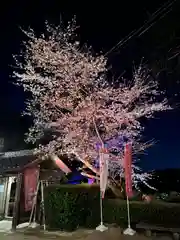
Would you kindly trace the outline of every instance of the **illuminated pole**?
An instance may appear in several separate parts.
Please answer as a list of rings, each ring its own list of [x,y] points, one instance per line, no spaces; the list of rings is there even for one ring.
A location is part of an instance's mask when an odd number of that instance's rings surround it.
[[[99,153],[99,157],[100,173],[100,221],[101,221],[99,226],[95,229],[102,232],[103,232],[107,230],[108,228],[104,225],[103,218],[103,201],[106,188],[108,179],[108,161],[109,155],[107,150],[108,149],[104,147],[106,146],[101,146]]]

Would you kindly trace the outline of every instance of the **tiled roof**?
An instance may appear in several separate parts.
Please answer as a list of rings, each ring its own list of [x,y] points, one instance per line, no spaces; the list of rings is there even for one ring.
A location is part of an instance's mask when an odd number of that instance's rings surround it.
[[[33,150],[20,150],[22,151],[7,152],[1,153],[0,156],[0,174],[5,173],[3,172],[9,171],[15,169],[21,168],[23,167],[34,160],[36,159],[35,155],[33,155]]]

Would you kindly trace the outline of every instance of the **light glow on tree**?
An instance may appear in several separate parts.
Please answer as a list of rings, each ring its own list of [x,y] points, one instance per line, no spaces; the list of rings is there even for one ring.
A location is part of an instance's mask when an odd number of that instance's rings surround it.
[[[164,95],[158,88],[158,84],[151,76],[149,70],[141,65],[134,71],[133,78],[129,81],[122,79],[115,86],[109,78],[107,82],[107,59],[102,55],[95,55],[88,49],[81,48],[80,43],[76,41],[76,23],[74,19],[66,28],[62,30],[61,26],[55,28],[46,23],[47,33],[37,37],[32,30],[26,33],[30,39],[25,44],[26,50],[22,53],[23,61],[16,58],[16,63],[19,68],[19,71],[14,71],[14,75],[16,82],[32,95],[32,99],[27,101],[27,107],[24,114],[30,115],[33,119],[33,123],[27,135],[27,141],[35,143],[41,139],[47,130],[52,131],[51,140],[48,144],[44,145],[39,144],[37,152],[45,154],[60,154],[65,153],[71,156],[72,154],[88,168],[98,176],[99,172],[98,166],[94,166],[94,160],[98,158],[97,144],[107,144],[110,155],[109,165],[111,178],[120,177],[124,176],[122,164],[124,143],[129,139],[132,143],[134,164],[133,165],[133,182],[136,186],[138,181],[142,181],[147,184],[146,181],[150,176],[145,173],[141,173],[139,168],[135,164],[136,158],[136,154],[144,151],[151,143],[144,144],[140,142],[143,129],[141,122],[141,117],[151,118],[155,112],[164,111],[171,109],[165,97],[160,102],[156,98]]]

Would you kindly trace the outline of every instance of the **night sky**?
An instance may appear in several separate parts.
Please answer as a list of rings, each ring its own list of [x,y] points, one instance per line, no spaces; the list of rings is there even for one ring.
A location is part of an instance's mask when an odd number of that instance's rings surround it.
[[[18,54],[22,45],[22,41],[26,40],[26,36],[21,32],[20,28],[27,29],[30,25],[38,34],[44,31],[44,23],[47,19],[50,23],[57,24],[60,22],[60,15],[65,22],[76,15],[79,26],[80,42],[85,42],[93,47],[94,51],[101,51],[104,53],[110,49],[119,41],[133,30],[140,27],[144,21],[148,19],[152,13],[160,7],[165,1],[157,1],[154,3],[151,1],[132,1],[128,0],[114,4],[112,2],[102,3],[93,4],[92,1],[79,5],[72,5],[71,1],[37,1],[27,1],[15,1],[12,3],[7,3],[7,7],[4,2],[0,8],[0,24],[1,28],[0,49],[0,78],[1,82],[0,95],[0,108],[1,112],[0,127],[0,137],[5,137],[5,143],[4,150],[14,150],[21,149],[26,147],[23,141],[23,134],[27,130],[29,121],[19,116],[24,107],[24,103],[25,95],[22,90],[12,85],[12,77],[11,79],[13,61],[12,54]],[[136,37],[126,43],[120,50],[118,48],[109,55],[109,61],[113,68],[113,75],[120,74],[125,70],[127,75],[130,76],[133,64],[138,64],[143,56],[146,61],[152,62],[156,58],[156,54],[165,55],[167,51],[166,47],[163,47],[171,36],[173,39],[170,47],[176,46],[179,40],[180,34],[180,20],[180,0],[177,0],[172,7],[172,11],[167,14],[164,18],[160,20],[147,32],[140,37]],[[180,155],[179,151],[180,141],[180,130],[179,126],[180,118],[180,112],[177,106],[175,111],[158,114],[153,120],[146,122],[146,128],[144,138],[148,140],[153,139],[157,139],[157,144],[148,151],[148,155],[143,157],[142,165],[144,169],[148,170],[162,168],[180,168]],[[169,80],[164,77],[161,81],[163,86],[166,90],[172,102],[179,104],[180,97],[172,98],[175,92],[177,96],[180,89],[177,84],[179,75],[177,74],[175,78]],[[157,54],[156,48],[159,44],[161,47]]]

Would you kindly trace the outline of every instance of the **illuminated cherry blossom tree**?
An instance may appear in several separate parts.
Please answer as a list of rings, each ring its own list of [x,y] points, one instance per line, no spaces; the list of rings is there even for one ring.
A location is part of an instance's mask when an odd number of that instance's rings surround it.
[[[140,138],[143,129],[141,122],[141,117],[151,118],[155,112],[164,111],[171,108],[167,105],[167,100],[161,97],[161,101],[156,101],[163,93],[159,91],[157,82],[152,78],[148,69],[140,66],[133,72],[133,79],[129,81],[122,79],[114,85],[107,77],[107,59],[102,55],[98,55],[92,54],[91,50],[80,47],[80,43],[76,39],[76,24],[74,19],[65,30],[60,27],[52,27],[46,23],[47,31],[46,35],[36,36],[32,30],[26,33],[30,40],[25,44],[26,50],[22,54],[23,60],[16,58],[16,63],[20,70],[13,73],[19,85],[32,94],[32,98],[27,103],[27,107],[24,113],[33,117],[33,125],[29,130],[26,140],[34,143],[40,140],[44,135],[46,131],[51,131],[51,140],[48,144],[44,145],[39,144],[38,151],[48,154],[59,154],[66,153],[74,155],[98,176],[99,171],[92,163],[99,156],[95,145],[98,143],[102,144],[111,143],[109,148],[110,160],[110,175],[113,179],[118,173],[121,177],[123,173],[122,161],[123,157],[123,149],[116,147],[118,138],[123,137],[132,142],[133,146],[134,154],[144,151],[148,144],[140,144]],[[133,176],[135,185],[138,180],[144,181],[149,177],[147,174],[137,173],[137,167],[133,164]],[[116,148],[116,155],[114,151]]]

